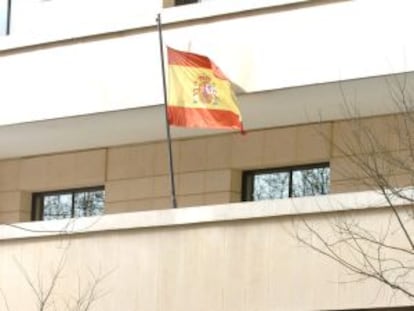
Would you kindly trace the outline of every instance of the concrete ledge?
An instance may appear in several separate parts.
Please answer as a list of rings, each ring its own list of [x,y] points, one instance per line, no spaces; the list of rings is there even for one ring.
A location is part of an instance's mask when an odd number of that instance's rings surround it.
[[[315,197],[309,197],[288,199],[254,202],[246,202],[229,204],[162,210],[118,214],[66,220],[46,221],[0,225],[0,240],[22,239],[73,234],[78,234],[146,228],[151,228],[231,221],[312,214],[316,214],[343,211],[361,210],[386,207],[388,205],[383,195],[373,191],[355,193],[337,194]],[[393,205],[403,205],[408,203],[400,198],[393,198]],[[414,197],[414,192],[411,188],[405,191],[409,197]]]

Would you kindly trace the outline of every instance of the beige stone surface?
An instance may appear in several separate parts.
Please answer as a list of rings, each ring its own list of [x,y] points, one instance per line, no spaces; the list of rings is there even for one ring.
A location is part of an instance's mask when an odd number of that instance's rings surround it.
[[[156,210],[167,209],[171,209],[172,207],[172,201],[170,196],[165,196],[167,197],[162,197],[154,198],[152,201],[153,205],[153,209]]]
[[[164,8],[171,7],[175,5],[175,0],[163,0],[163,6]]]
[[[155,149],[153,144],[145,144],[141,145],[131,146],[116,148],[110,148],[108,151],[108,160],[107,164],[108,168],[108,180],[133,178],[151,176],[155,173],[153,172],[154,165]]]
[[[237,191],[239,192],[233,192],[231,193],[230,202],[234,203],[235,202],[241,202],[242,200],[242,195],[241,191]]]
[[[86,151],[30,158],[21,160],[20,169],[20,176],[19,185],[20,189],[30,191],[35,191],[57,190],[71,188],[90,186],[103,185],[105,181],[105,150],[100,150]]]
[[[147,199],[134,200],[122,201],[110,202],[106,202],[105,207],[105,214],[111,214],[142,211],[157,210],[169,209],[172,208],[170,197],[166,196],[167,197],[162,197]]]
[[[149,210],[153,209],[153,203],[151,199],[143,199],[141,200],[132,200],[117,202],[106,202],[105,207],[105,214],[123,213],[128,212],[140,211]]]
[[[150,198],[153,192],[153,185],[152,178],[148,177],[147,178],[129,179],[117,181],[113,181],[107,182],[105,186],[106,202],[123,201],[133,200],[137,199]]]
[[[160,142],[158,143],[154,143],[154,149],[155,147],[154,154],[153,165],[154,175],[164,175],[169,173],[168,146],[166,142]],[[180,158],[180,141],[173,141],[172,144],[173,158],[173,162],[174,170],[177,171],[179,170]]]
[[[397,176],[410,174],[411,169],[410,164],[412,160],[411,154],[405,150],[398,151],[369,154],[358,154],[346,157],[335,157],[330,159],[331,171],[331,180],[335,181],[352,179],[357,181],[359,179],[379,179],[375,176],[386,176],[386,178],[391,183],[392,176]]]
[[[361,191],[365,191],[378,189],[372,184],[372,180],[354,180],[350,179],[352,180],[332,181],[330,187],[332,193],[343,193]]]
[[[208,204],[216,204],[240,201],[242,189],[242,174],[245,170],[282,167],[325,162],[329,162],[331,170],[331,192],[361,191],[371,189],[373,184],[350,159],[334,149],[335,144],[344,144],[352,126],[350,121],[340,121],[333,123],[324,123],[265,129],[248,132],[245,136],[235,133],[222,133],[217,135],[188,139],[174,140],[173,145],[173,154],[176,191],[179,198],[179,205],[184,207]],[[150,142],[143,144],[128,145],[96,150],[74,152],[0,161],[0,194],[14,191],[25,193],[23,201],[9,205],[12,211],[21,211],[26,215],[30,214],[32,193],[101,185],[105,185],[107,210],[112,213],[164,208],[170,208],[170,182],[166,142]],[[394,125],[398,118],[393,116],[363,119],[363,124],[376,131],[384,142],[401,147],[401,143],[396,144],[393,133],[388,133],[384,128]],[[396,185],[406,186],[413,183],[406,171],[390,167],[384,160],[384,153],[375,155],[380,169]],[[400,149],[390,153],[403,163],[410,163],[410,155],[406,150]],[[5,204],[9,201],[4,194],[0,204]],[[25,216],[14,220],[30,219]]]
[[[4,191],[17,190],[18,188],[19,182],[20,164],[18,160],[3,160],[5,161],[0,161],[0,191]]]
[[[156,197],[167,196],[170,194],[171,190],[171,180],[169,175],[166,175],[162,176],[157,176],[153,177],[153,196]]]
[[[20,209],[23,213],[30,214],[31,214],[32,206],[32,193],[23,191],[22,193],[22,191],[19,193],[20,197]],[[20,221],[24,221],[26,220],[22,220]],[[29,220],[28,218],[27,220]]]
[[[177,194],[180,195],[197,194],[201,194],[204,192],[205,186],[204,172],[200,171],[201,172],[197,172],[182,174],[180,174],[177,179]]]
[[[0,212],[5,212],[16,211],[14,210],[20,211],[21,209],[21,192],[16,191],[13,191],[9,192],[0,192]]]
[[[261,162],[264,145],[264,135],[263,131],[255,131],[247,133],[246,135],[236,135],[232,136],[232,144],[231,163],[232,167],[237,168],[257,168],[261,166]]]
[[[232,198],[232,192],[226,191],[228,192],[222,192],[206,193],[204,196],[204,204],[223,204],[227,202],[231,202]]]
[[[330,160],[331,176],[331,182],[346,180],[354,180],[362,178],[366,178],[367,176],[360,168],[357,161],[356,163],[357,158],[352,159],[352,158],[343,157],[333,158]]]
[[[404,149],[404,138],[406,134],[403,123],[405,121],[395,115],[387,115],[389,116],[384,116],[361,119],[356,119],[345,121],[335,122],[333,126],[333,156],[343,156],[350,153],[365,153],[371,150],[373,145],[378,151],[382,151],[381,147],[392,151],[402,149]]]
[[[180,207],[193,207],[203,205],[205,204],[204,195],[200,194],[192,194],[194,195],[188,194],[190,195],[178,195],[177,198],[177,206]]]
[[[0,212],[0,223],[3,224],[11,224],[19,222],[26,222],[31,221],[31,212],[19,211],[10,211],[6,212]]]
[[[206,167],[208,170],[213,169],[217,169],[228,168],[231,166],[232,148],[232,135],[241,135],[237,133],[238,134],[227,134],[214,136],[205,138],[204,140],[207,145],[207,160]]]
[[[244,173],[240,170],[234,170],[234,168],[231,172],[231,190],[235,192],[241,192],[242,190],[242,173]]]
[[[233,179],[232,170],[228,170],[223,170],[207,171],[205,174],[205,184],[204,191],[208,193],[211,192],[224,191],[228,191],[234,188],[231,186],[238,183],[236,181],[232,183],[232,177]]]
[[[291,165],[294,163],[296,155],[296,142],[295,127],[288,127],[286,128],[278,128],[266,130],[264,132],[263,161],[263,166],[269,167],[286,166]]]
[[[31,194],[26,192],[14,191],[9,192],[0,192],[0,223],[12,223],[19,222],[30,221],[31,215]]]
[[[327,162],[330,157],[330,123],[327,124],[313,124],[304,126],[280,128],[269,129],[264,131],[264,143],[262,167],[279,167],[313,163]]]
[[[185,172],[205,170],[207,161],[207,145],[205,139],[192,139],[188,140],[182,140],[180,143],[179,162],[179,166],[177,170],[179,172]]]
[[[302,126],[297,127],[297,135],[296,137],[297,151],[296,161],[304,163],[311,163],[326,162],[330,158],[331,148],[331,126],[330,122],[325,124],[317,124]]]

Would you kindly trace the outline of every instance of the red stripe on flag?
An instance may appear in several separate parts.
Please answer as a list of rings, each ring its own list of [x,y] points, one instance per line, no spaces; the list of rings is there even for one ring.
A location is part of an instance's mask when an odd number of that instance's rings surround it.
[[[239,116],[231,111],[210,109],[200,108],[188,108],[173,106],[168,106],[168,120],[170,125],[185,127],[200,128],[218,128],[227,129],[231,128],[236,129],[243,131],[242,123],[240,121]]]
[[[167,47],[168,59],[168,65],[176,65],[180,66],[202,68],[207,69],[212,71],[215,76],[221,79],[228,80],[228,79],[224,74],[219,67],[214,64],[208,57],[188,52],[179,51],[171,48]]]

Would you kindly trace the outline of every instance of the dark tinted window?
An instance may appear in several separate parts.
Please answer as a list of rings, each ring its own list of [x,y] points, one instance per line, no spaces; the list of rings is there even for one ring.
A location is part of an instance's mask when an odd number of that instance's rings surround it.
[[[33,210],[32,215],[34,220],[47,220],[71,218],[89,216],[103,215],[104,211],[104,207],[105,193],[103,187],[99,187],[95,188],[91,188],[72,190],[67,190],[52,192],[34,194],[33,199]]]
[[[329,165],[327,163],[304,166],[285,168],[277,168],[261,170],[248,171],[244,173],[243,182],[243,199],[249,201],[253,201],[275,199],[279,199],[291,197],[297,197],[321,195],[329,193],[330,177],[330,172]]]
[[[178,5],[183,5],[188,4],[200,2],[197,0],[176,0],[175,3],[178,7]]]

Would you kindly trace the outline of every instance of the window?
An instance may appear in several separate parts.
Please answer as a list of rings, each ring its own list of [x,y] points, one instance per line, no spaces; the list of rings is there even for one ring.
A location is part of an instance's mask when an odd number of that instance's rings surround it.
[[[71,190],[67,190],[43,193],[37,193],[33,195],[33,199],[32,220],[47,220],[71,218],[90,216],[102,215],[104,211],[105,192],[103,187],[95,187],[93,188],[87,188]]]
[[[271,169],[248,171],[243,174],[243,201],[252,201],[278,199],[293,197],[313,196],[326,194],[329,192],[330,178],[330,169],[328,163],[319,164],[295,167],[276,169]]]
[[[187,4],[198,3],[210,1],[216,1],[214,0],[175,0],[175,5],[178,6]]]
[[[201,2],[198,0],[176,0],[175,3],[176,6],[188,4]]]
[[[9,29],[10,23],[9,25],[10,19],[10,4],[11,0],[0,0],[0,36],[9,34]]]

